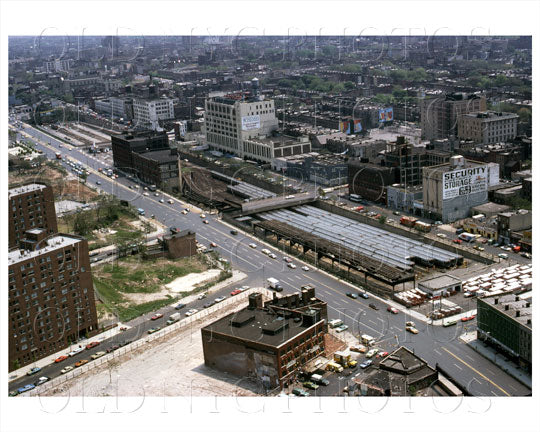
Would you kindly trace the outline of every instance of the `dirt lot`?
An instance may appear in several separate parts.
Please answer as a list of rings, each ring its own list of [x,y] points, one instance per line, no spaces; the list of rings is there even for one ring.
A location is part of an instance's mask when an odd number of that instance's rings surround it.
[[[223,303],[221,308],[214,311],[189,325],[185,325],[165,336],[147,343],[131,352],[116,357],[114,363],[107,362],[77,377],[50,388],[44,388],[41,396],[113,396],[117,395],[121,397],[133,396],[258,396],[255,384],[247,382],[236,377],[207,368],[204,364],[200,329],[222,316],[245,307],[248,298],[242,296],[230,298],[230,303]]]

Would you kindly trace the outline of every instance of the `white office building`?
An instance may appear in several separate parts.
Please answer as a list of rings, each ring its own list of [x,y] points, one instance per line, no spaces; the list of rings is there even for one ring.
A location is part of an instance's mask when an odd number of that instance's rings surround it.
[[[140,99],[134,99],[133,104],[133,116],[135,125],[157,129],[160,121],[174,119],[174,113],[173,100],[166,98],[161,98],[159,99],[148,100]]]

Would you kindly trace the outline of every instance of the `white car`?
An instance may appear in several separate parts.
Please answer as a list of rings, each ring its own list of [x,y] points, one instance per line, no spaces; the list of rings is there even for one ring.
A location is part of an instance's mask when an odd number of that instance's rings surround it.
[[[145,196],[149,196],[149,193],[148,192],[144,192],[143,195]]]
[[[198,295],[197,299],[200,300],[201,300],[207,297],[207,294],[206,293],[202,293]]]
[[[302,269],[304,271],[309,271],[309,267],[307,266],[303,266]]]
[[[257,244],[253,243],[251,243],[250,242],[249,247],[253,248],[257,248]]]
[[[267,255],[270,254],[270,250],[266,249],[262,249],[261,252]]]
[[[77,348],[72,351],[68,353],[68,356],[72,357],[78,354],[83,351],[84,351],[85,348],[83,347],[79,347],[81,348]]]
[[[284,198],[287,199],[292,199],[296,197],[293,195],[288,195]]]
[[[36,385],[38,386],[48,381],[49,381],[49,377],[43,376],[42,378],[41,376],[35,384]]]
[[[297,266],[293,263],[288,263],[288,267],[292,269],[296,269]]]
[[[367,358],[370,358],[374,356],[378,353],[379,350],[376,348],[372,348],[374,349],[369,350],[366,355]]]
[[[154,192],[154,196],[158,197],[159,195],[160,197],[160,194],[156,192],[155,194]]]
[[[104,351],[100,351],[96,353],[91,356],[91,359],[94,360],[101,357],[105,355],[107,353]]]
[[[205,217],[206,219],[206,216],[203,212],[200,216],[200,218],[204,219]]]
[[[170,204],[173,204],[175,202],[171,199],[170,198],[167,202]]]
[[[216,303],[218,303],[226,299],[226,297],[225,296],[221,296],[217,298],[213,301]]]
[[[198,312],[198,310],[196,309],[192,309],[188,310],[185,314],[185,316],[190,316]]]
[[[269,253],[268,256],[273,259],[275,259],[278,257],[273,253]]]
[[[160,199],[159,201],[160,203],[164,203],[164,199]]]
[[[447,237],[446,235],[442,233],[438,233],[437,236],[437,237],[441,238],[445,238]]]
[[[61,370],[61,373],[64,374],[74,369],[74,367],[72,366],[67,366]]]

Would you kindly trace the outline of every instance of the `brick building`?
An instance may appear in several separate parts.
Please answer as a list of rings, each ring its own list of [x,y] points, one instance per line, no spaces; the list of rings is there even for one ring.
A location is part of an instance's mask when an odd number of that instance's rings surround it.
[[[327,331],[327,304],[315,297],[315,289],[309,286],[303,288],[301,293],[279,298],[274,294],[274,299],[264,303],[260,292],[249,295],[249,303],[247,307],[235,313],[230,314],[201,329],[205,362],[206,366],[241,377],[256,380],[262,384],[265,389],[283,388],[285,384],[292,382],[304,364],[325,353],[324,336]]]
[[[43,228],[49,236],[57,232],[57,225],[54,201],[54,196],[52,187],[43,183],[34,182],[10,189],[8,193],[8,211],[9,233],[9,248],[18,247],[20,242],[24,237],[25,232],[30,229],[37,228]]]
[[[27,238],[23,243],[24,248],[11,251],[8,255],[9,283],[9,370],[13,370],[66,348],[81,337],[95,333],[98,327],[87,241],[79,236],[60,234],[49,236],[45,229],[35,228],[27,232]]]

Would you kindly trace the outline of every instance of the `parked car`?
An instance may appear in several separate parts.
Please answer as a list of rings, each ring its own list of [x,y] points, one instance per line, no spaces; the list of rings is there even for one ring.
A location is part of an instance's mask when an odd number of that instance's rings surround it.
[[[236,290],[231,291],[230,295],[233,296],[234,296],[242,292],[242,291],[238,289],[234,289]]]
[[[398,314],[398,310],[394,307],[388,306],[387,309],[387,311],[392,313],[393,314]]]
[[[208,308],[214,305],[214,303],[205,303],[203,306],[203,308]]]
[[[43,376],[44,377],[40,377],[34,384],[36,386],[42,385],[43,384],[48,381],[49,381],[49,377]]]
[[[306,391],[300,388],[294,388],[292,392],[292,394],[293,394],[300,397],[306,397],[310,396],[309,392]]]
[[[268,256],[273,259],[277,259],[277,256],[273,253],[269,253]]]
[[[83,351],[84,351],[84,349],[83,347],[79,347],[68,353],[69,358],[70,357],[72,357],[78,354]]]
[[[96,353],[91,356],[91,359],[94,360],[101,357],[105,355],[107,353],[104,351],[100,351]]]
[[[29,376],[33,375],[41,371],[41,368],[39,367],[35,367],[31,369],[27,372],[28,377]]]
[[[498,256],[499,258],[504,259],[508,259],[508,255],[504,253],[499,253]]]
[[[411,326],[406,326],[406,331],[408,331],[414,334],[418,334],[419,332],[415,327]]]
[[[290,262],[288,263],[288,267],[292,269],[296,269],[296,267],[297,267],[294,263]]]
[[[379,309],[374,303],[370,303],[369,306],[371,308],[375,310],[379,310]]]
[[[368,294],[364,292],[360,294],[361,297],[365,299],[369,299],[370,298]]]
[[[179,310],[185,307],[186,305],[182,303],[180,303],[176,305],[175,308],[177,310]]]
[[[378,352],[379,351],[378,348],[375,348],[371,349],[367,352],[366,357],[369,358],[370,358],[376,355]]]
[[[99,341],[95,341],[93,342],[92,342],[87,345],[86,346],[86,350],[91,349],[99,345],[100,343]]]
[[[441,238],[445,238],[447,237],[446,234],[440,233],[439,234],[438,232],[437,237]]]
[[[211,242],[210,245],[210,247],[215,248],[219,246],[215,243],[215,242]]]
[[[350,350],[351,351],[353,352],[364,353],[368,351],[367,347],[364,347],[366,346],[359,344],[361,345],[356,345],[351,347]]]
[[[158,326],[159,327],[154,327],[148,330],[148,334],[151,334],[156,332],[160,330],[162,328]]]
[[[213,301],[216,303],[218,303],[223,301],[227,298],[225,296],[221,296],[217,298]]]
[[[366,369],[368,367],[373,363],[372,360],[366,360],[366,361],[360,364],[360,366],[362,369]]]
[[[201,300],[207,297],[207,293],[202,293],[198,295],[197,299],[200,300]]]
[[[151,317],[151,320],[156,320],[163,317],[163,314],[161,313],[157,313]]]
[[[251,243],[250,242],[249,247],[253,248],[257,248],[257,244],[253,243]]]
[[[309,389],[314,390],[318,389],[319,387],[320,386],[310,381],[307,381],[303,383],[303,386]]]
[[[284,258],[283,256],[283,261],[287,261],[285,262],[290,263],[292,262],[292,259],[289,257],[285,256]]]
[[[348,328],[348,326],[344,324],[340,326],[335,329],[336,331],[336,332],[340,333],[346,331]]]
[[[185,316],[190,316],[198,312],[198,310],[196,309],[191,309],[185,313]]]
[[[175,202],[171,199],[170,198],[167,202],[170,204],[173,204]]]
[[[472,320],[476,319],[475,318],[475,315],[471,315],[471,316],[462,317],[461,320],[462,322],[466,322]]]
[[[61,373],[64,374],[74,369],[74,367],[72,366],[67,366],[61,370]]]
[[[61,355],[63,356],[60,356],[53,361],[56,363],[58,363],[63,361],[67,359],[69,357],[65,355]]]
[[[204,221],[203,219],[203,224],[209,224],[209,221],[205,219]]]
[[[19,394],[31,390],[35,388],[35,385],[33,384],[28,384],[24,386],[17,389],[17,391]]]
[[[309,272],[309,267],[308,266],[304,266],[303,265],[302,270],[307,272],[308,270]]]
[[[238,233],[238,231],[236,230],[232,230],[229,232],[233,235],[237,235]]]
[[[353,299],[357,299],[358,297],[359,296],[355,293],[347,292],[349,293],[346,293],[347,296]]]
[[[469,291],[468,291],[464,293],[464,297],[467,298],[469,298],[475,296],[475,294],[473,292]]]
[[[84,360],[81,360],[75,363],[74,367],[79,367],[84,365],[88,363],[90,361],[86,359],[82,359]]]

